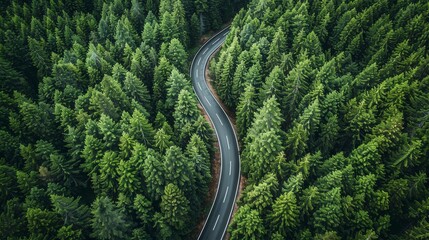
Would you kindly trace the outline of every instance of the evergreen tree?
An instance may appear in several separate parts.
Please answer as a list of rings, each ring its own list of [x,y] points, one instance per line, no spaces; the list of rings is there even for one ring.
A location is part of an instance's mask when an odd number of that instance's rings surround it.
[[[63,217],[65,225],[77,225],[83,227],[85,227],[88,222],[89,218],[89,208],[85,205],[79,204],[80,198],[67,197],[55,195],[51,195],[51,202],[54,207],[54,211],[61,215]]]
[[[180,232],[186,229],[188,225],[186,225],[189,221],[189,217],[190,207],[189,202],[186,198],[183,192],[175,185],[170,183],[165,188],[164,193],[162,197],[160,206],[161,208],[162,219],[165,223],[170,225],[174,229],[175,229],[177,233],[181,235]]]
[[[154,71],[153,90],[154,100],[163,102],[164,100],[165,102],[166,90],[166,83],[172,72],[172,67],[168,60],[164,57],[160,57],[159,63],[156,67]]]
[[[190,193],[192,188],[194,168],[193,164],[185,159],[185,157],[182,152],[181,149],[176,146],[171,146],[166,152],[163,163],[165,171],[165,179],[166,183],[172,183],[182,191],[186,193]]]
[[[298,223],[297,219],[299,214],[295,194],[292,192],[286,192],[277,199],[273,205],[273,209],[269,216],[269,218],[272,224],[272,228],[282,234],[283,237],[286,237],[293,232]]]
[[[163,163],[160,158],[159,154],[152,150],[148,150],[144,164],[144,170],[143,174],[145,178],[146,185],[149,197],[152,201],[156,201],[160,199],[164,190],[165,182],[165,175],[164,177],[165,171],[163,165]]]
[[[175,104],[177,103],[178,97],[181,91],[184,89],[188,90],[188,92],[192,92],[191,91],[188,81],[186,80],[184,75],[180,73],[177,69],[173,69],[169,78],[166,84],[167,88],[166,106],[170,109],[172,109]]]
[[[285,37],[285,35],[281,28],[279,28],[276,32],[270,46],[269,54],[268,55],[266,65],[267,70],[269,71],[280,64],[281,62],[282,57],[282,53],[286,52],[287,44]]]
[[[147,119],[140,111],[136,110],[132,113],[132,117],[129,122],[130,126],[129,132],[133,138],[143,143],[147,146],[151,146],[153,144],[153,140],[155,132],[150,123]]]
[[[187,72],[187,60],[188,56],[183,45],[178,39],[174,38],[173,38],[169,43],[167,52],[166,52],[165,56],[173,66],[174,66],[181,72]]]
[[[240,98],[240,99],[239,103],[237,107],[237,124],[239,136],[243,138],[247,135],[247,131],[251,125],[252,120],[257,107],[255,93],[255,89],[252,85],[248,85],[245,89]]]
[[[196,121],[199,115],[199,114],[196,101],[188,90],[184,89],[180,91],[180,92],[173,116],[175,120],[175,128],[178,132],[179,131],[188,123],[192,124],[192,123]]]
[[[265,235],[266,231],[264,227],[263,222],[257,211],[251,209],[249,206],[245,205],[245,206],[240,207],[239,211],[236,214],[228,230],[231,232],[231,239],[260,239]]]
[[[284,74],[278,66],[275,66],[269,75],[266,79],[259,94],[260,100],[262,102],[275,95],[277,99],[283,99],[283,94],[284,90],[283,89],[285,78]]]

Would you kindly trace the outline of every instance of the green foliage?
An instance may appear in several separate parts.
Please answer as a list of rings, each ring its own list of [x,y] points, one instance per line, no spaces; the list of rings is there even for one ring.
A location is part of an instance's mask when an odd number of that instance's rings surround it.
[[[111,200],[107,197],[98,197],[92,205],[91,212],[93,216],[91,220],[91,226],[93,230],[92,235],[94,238],[101,239],[126,239],[128,235],[127,230],[127,223],[125,219],[125,216],[121,210],[117,208]]]
[[[429,193],[427,188],[428,156],[428,80],[427,61],[428,33],[427,4],[423,1],[270,1],[254,1],[234,17],[228,38],[212,64],[211,72],[219,95],[226,105],[235,109],[238,131],[242,149],[242,171],[248,181],[229,231],[234,238],[251,238],[252,230],[245,227],[251,215],[258,226],[257,216],[263,219],[259,239],[424,239],[427,226],[427,213],[424,202]],[[264,177],[274,173],[282,191],[269,192]],[[278,212],[282,204],[292,207],[294,214]],[[284,204],[287,194],[293,194],[295,199],[295,204]],[[278,105],[273,107],[273,95]],[[294,218],[285,220],[291,214]]]
[[[37,208],[28,208],[26,214],[28,230],[31,234],[32,238],[39,238],[44,239],[44,238],[48,239],[53,238],[56,234],[57,230],[61,227],[61,217],[57,213],[50,211]]]
[[[153,0],[146,1],[126,0],[98,1],[67,0],[57,1],[35,0],[29,1],[9,0],[1,3],[0,18],[0,103],[0,236],[8,239],[154,239],[176,230],[175,222],[158,228],[157,222],[165,185],[175,182],[193,207],[188,213],[195,219],[199,218],[211,178],[211,159],[214,155],[213,130],[199,111],[188,79],[189,55],[202,34],[230,20],[234,8],[242,3],[232,3],[228,0],[205,1]],[[186,221],[186,231],[179,231],[182,238],[188,238],[196,222]],[[179,167],[176,172],[166,167],[165,158]],[[86,204],[94,202],[92,215],[88,216]]]
[[[298,216],[299,212],[298,210],[296,198],[294,192],[286,192],[276,199],[275,203],[272,205],[273,209],[269,216],[269,217],[273,224],[272,228],[282,234],[283,237],[285,237],[292,233],[295,228],[298,224]]]
[[[264,236],[266,231],[263,225],[263,221],[259,215],[257,211],[253,210],[248,206],[242,206],[236,214],[230,226],[231,239],[259,239]]]
[[[185,197],[183,192],[175,185],[170,183],[165,188],[164,193],[161,199],[161,203],[160,205],[162,218],[158,221],[162,221],[170,226],[174,229],[175,233],[179,234],[188,227],[186,225],[189,220],[188,215],[190,211],[189,201]]]
[[[89,218],[89,208],[84,205],[79,204],[80,198],[67,197],[55,195],[51,195],[51,201],[55,211],[63,217],[64,221],[64,225],[77,225],[85,227],[88,222]]]

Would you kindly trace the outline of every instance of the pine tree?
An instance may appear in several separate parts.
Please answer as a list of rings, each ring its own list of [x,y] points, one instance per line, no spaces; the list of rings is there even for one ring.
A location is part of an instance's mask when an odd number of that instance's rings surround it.
[[[239,136],[243,139],[246,137],[248,129],[250,128],[254,115],[257,109],[256,99],[255,92],[255,88],[251,85],[247,85],[247,86],[241,96],[240,99],[239,103],[237,107],[237,124]]]
[[[164,193],[162,197],[160,207],[163,221],[168,224],[175,229],[177,234],[181,235],[181,231],[185,230],[190,219],[189,218],[190,207],[189,202],[186,198],[183,192],[175,185],[170,183],[165,188]]]
[[[138,194],[137,194],[134,200],[133,205],[138,217],[143,224],[143,226],[146,226],[151,223],[152,219],[153,209],[151,201],[148,200],[144,195]]]
[[[132,74],[128,72],[125,79],[123,87],[125,92],[130,97],[136,100],[148,109],[151,109],[150,100],[150,96],[148,90],[146,86],[142,81],[138,79]]]
[[[152,146],[155,133],[153,128],[149,121],[147,119],[140,111],[136,110],[133,113],[132,117],[129,122],[130,126],[129,134],[135,139],[142,143],[143,143],[147,146]]]
[[[245,86],[246,81],[245,76],[247,72],[247,69],[246,62],[242,60],[242,61],[239,62],[235,71],[232,81],[232,90],[233,98],[235,99],[239,99],[241,95],[245,90],[246,84]],[[237,101],[237,105],[239,104]]]
[[[155,142],[154,145],[161,153],[164,153],[169,147],[173,146],[173,141],[172,143],[171,138],[172,136],[165,132],[166,131],[162,128],[156,132],[156,133],[154,137]]]
[[[172,12],[168,11],[162,13],[162,16],[160,24],[160,31],[162,38],[163,42],[169,42],[173,39],[177,39],[180,38],[179,28],[178,27],[174,22],[174,18]]]
[[[64,225],[75,225],[85,227],[89,220],[89,207],[85,205],[80,205],[80,197],[77,198],[60,196],[56,195],[51,195],[51,201],[55,211],[63,217],[64,221]]]
[[[171,74],[173,69],[167,58],[163,57],[159,58],[159,62],[154,71],[153,95],[155,101],[161,101],[161,102],[165,101],[165,97],[167,93],[166,90],[166,83]]]
[[[307,144],[308,138],[309,140],[309,135],[308,131],[304,128],[302,124],[298,123],[297,122],[290,130],[286,135],[286,151],[288,155],[291,160],[295,160],[303,156],[306,151],[308,146]]]
[[[268,99],[273,96],[276,96],[277,99],[283,99],[283,96],[284,90],[283,90],[285,82],[285,77],[283,73],[279,67],[278,66],[274,66],[274,67],[269,75],[266,79],[259,94],[260,99],[260,103]]]
[[[188,23],[185,14],[185,10],[182,1],[174,1],[173,8],[173,12],[172,12],[174,24],[175,24],[178,30],[178,38],[180,41],[184,46],[188,46],[189,44],[188,27]]]
[[[190,25],[190,40],[191,44],[197,44],[199,39],[202,32],[201,28],[200,21],[195,13],[194,13],[191,18]]]
[[[126,44],[130,45],[133,49],[135,46],[135,38],[136,38],[133,26],[131,24],[128,18],[124,18],[120,19],[117,23],[115,30],[114,41],[115,39],[115,45],[118,49],[117,48],[118,51],[123,50]]]
[[[248,206],[253,209],[257,210],[260,215],[265,214],[269,208],[274,202],[275,198],[275,194],[277,193],[279,184],[277,179],[275,175],[271,173],[268,173],[261,182],[256,185],[248,192],[244,195],[243,202]]]
[[[260,239],[264,237],[266,233],[265,226],[264,228],[263,220],[257,211],[252,209],[247,205],[243,205],[245,206],[240,207],[238,211],[234,217],[229,228],[229,232],[231,233],[231,239]]]
[[[255,64],[250,67],[246,75],[245,76],[246,81],[247,79],[247,83],[251,84],[255,89],[259,90],[261,87],[263,83],[262,76],[262,69],[260,64],[258,60]]]
[[[163,163],[165,171],[165,179],[166,183],[171,183],[178,187],[182,191],[188,194],[192,188],[193,181],[194,167],[192,163],[186,160],[180,148],[176,146],[171,146],[166,152]]]
[[[140,167],[136,165],[136,162],[132,161],[127,161],[121,160],[119,163],[118,170],[119,180],[118,189],[120,193],[122,193],[127,200],[131,200],[134,197],[141,187],[140,184],[140,180],[138,176],[138,172]]]
[[[143,8],[142,4],[138,1],[136,0],[132,0],[131,2],[130,15],[130,19],[137,32],[141,32],[143,28],[144,20],[144,15]]]
[[[113,193],[117,193],[118,186],[119,172],[118,173],[119,160],[118,155],[114,152],[110,151],[106,151],[104,155],[99,164],[100,174],[99,180],[101,189],[100,190],[108,195],[112,194]]]
[[[276,66],[280,65],[282,57],[282,54],[286,52],[287,44],[285,37],[285,35],[281,28],[279,28],[276,32],[273,40],[271,43],[269,53],[267,58],[266,67],[269,72],[272,69]]]
[[[272,224],[272,228],[282,234],[283,237],[286,237],[293,232],[293,231],[298,224],[298,213],[299,215],[295,194],[292,192],[286,192],[276,199],[276,200],[272,207],[273,209],[269,216],[269,218]]]
[[[161,197],[164,190],[165,184],[165,171],[161,160],[161,156],[153,150],[148,150],[146,158],[144,162],[144,170],[143,174],[145,178],[146,185],[149,197],[152,201],[158,201]]]
[[[340,225],[342,221],[343,213],[341,207],[340,188],[335,188],[325,194],[325,198],[324,205],[314,212],[314,224],[317,233],[323,233],[329,231],[333,231]]]
[[[211,179],[210,163],[209,159],[204,157],[204,151],[207,151],[204,145],[194,145],[191,141],[186,148],[186,157],[191,161],[194,168],[193,181],[195,185],[195,192],[197,196],[206,195],[209,189],[208,187]],[[197,198],[198,206],[202,203],[202,200]]]
[[[25,215],[27,222],[28,231],[31,233],[29,237],[36,238],[54,238],[58,229],[60,228],[61,224],[61,217],[57,213],[47,210],[43,210],[39,208],[28,208]]]
[[[91,225],[93,230],[92,235],[94,238],[101,239],[120,239],[127,238],[128,235],[127,230],[128,224],[125,219],[125,216],[120,209],[118,209],[108,197],[98,197],[92,204],[91,212],[93,216],[91,220]]]
[[[80,169],[78,168],[79,164],[79,162],[74,159],[66,159],[62,156],[60,155],[56,155],[52,154],[50,157],[50,167],[52,175],[58,180],[59,180],[63,181],[65,186],[70,186],[75,185],[73,186],[83,185],[80,174]]]
[[[188,56],[183,45],[178,39],[174,38],[169,42],[168,49],[165,56],[173,66],[174,66],[181,72],[187,72],[187,60]]]
[[[146,21],[142,32],[142,40],[145,44],[149,46],[153,46],[156,49],[158,49],[160,44],[159,45],[160,39],[160,27],[158,23],[156,22],[150,22]]]
[[[218,76],[217,81],[218,91],[220,96],[224,101],[227,106],[232,107],[234,106],[234,99],[232,99],[233,94],[232,90],[233,90],[232,80],[233,76],[234,60],[232,56],[228,55],[222,67],[222,70],[220,76]]]
[[[175,127],[176,131],[180,131],[187,123],[192,124],[196,121],[199,116],[199,112],[197,107],[197,103],[196,101],[188,90],[184,89],[180,91],[173,115],[173,116],[175,120]]]
[[[188,90],[188,92],[192,92],[191,91],[189,84],[184,75],[180,73],[177,69],[173,69],[170,75],[166,84],[167,88],[167,90],[166,105],[168,109],[171,109],[176,105],[180,92],[184,89]]]
[[[196,12],[198,15],[199,16],[195,15],[195,17],[198,21],[198,29],[201,30],[197,33],[201,34],[206,29],[205,22],[206,21],[204,21],[208,14],[209,5],[209,1],[205,0],[195,0],[194,2],[196,10]],[[194,18],[194,16],[191,17]],[[192,23],[192,20],[191,21]]]
[[[83,238],[82,230],[79,229],[75,230],[74,230],[72,225],[68,225],[70,226],[63,226],[59,229],[57,233],[56,238],[60,240],[82,240]]]
[[[249,177],[249,181],[254,182],[258,182],[266,174],[273,170],[273,165],[279,153],[283,150],[282,143],[278,134],[273,130],[269,130],[269,131],[258,134],[253,141],[248,144],[246,150],[245,154],[243,154],[243,170],[247,173]]]

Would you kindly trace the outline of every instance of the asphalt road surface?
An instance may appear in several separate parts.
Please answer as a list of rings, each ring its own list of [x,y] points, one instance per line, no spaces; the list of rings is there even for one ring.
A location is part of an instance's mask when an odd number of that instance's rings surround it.
[[[226,232],[235,202],[237,193],[239,187],[240,169],[239,149],[235,132],[228,117],[220,105],[213,96],[207,85],[205,77],[205,70],[210,57],[223,43],[230,29],[226,28],[207,41],[199,50],[192,63],[190,71],[194,90],[200,102],[210,118],[211,122],[213,123],[220,147],[221,159],[221,169],[218,187],[215,199],[200,235],[198,239],[203,240],[222,240]]]

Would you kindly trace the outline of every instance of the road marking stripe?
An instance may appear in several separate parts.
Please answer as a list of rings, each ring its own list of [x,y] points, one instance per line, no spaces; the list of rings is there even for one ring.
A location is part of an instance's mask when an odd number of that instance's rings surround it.
[[[222,126],[223,126],[223,124],[218,114],[216,112],[216,115],[218,119]]]
[[[207,52],[208,48],[207,47],[203,53],[203,55]]]
[[[232,166],[232,162],[230,160],[229,164],[230,162],[229,175],[231,175]]]
[[[212,230],[214,231],[214,229],[215,229],[219,219],[220,215],[218,215],[214,226]]]
[[[221,39],[219,38],[215,40],[212,44],[213,45],[219,41]]]
[[[230,146],[228,136],[226,136],[226,138],[228,149],[230,149]]]
[[[228,193],[229,187],[228,185],[227,187],[223,201],[224,204]]]
[[[200,82],[197,82],[199,89],[202,90],[202,88],[200,84]]]
[[[198,79],[199,75],[198,77],[199,73],[197,69],[196,72],[196,76]]]
[[[198,65],[199,65],[201,61],[201,56],[198,61]]]
[[[208,97],[204,96],[205,99],[209,105],[210,107],[211,105],[211,104],[207,98]]]
[[[222,35],[225,36],[230,32],[227,32]]]

